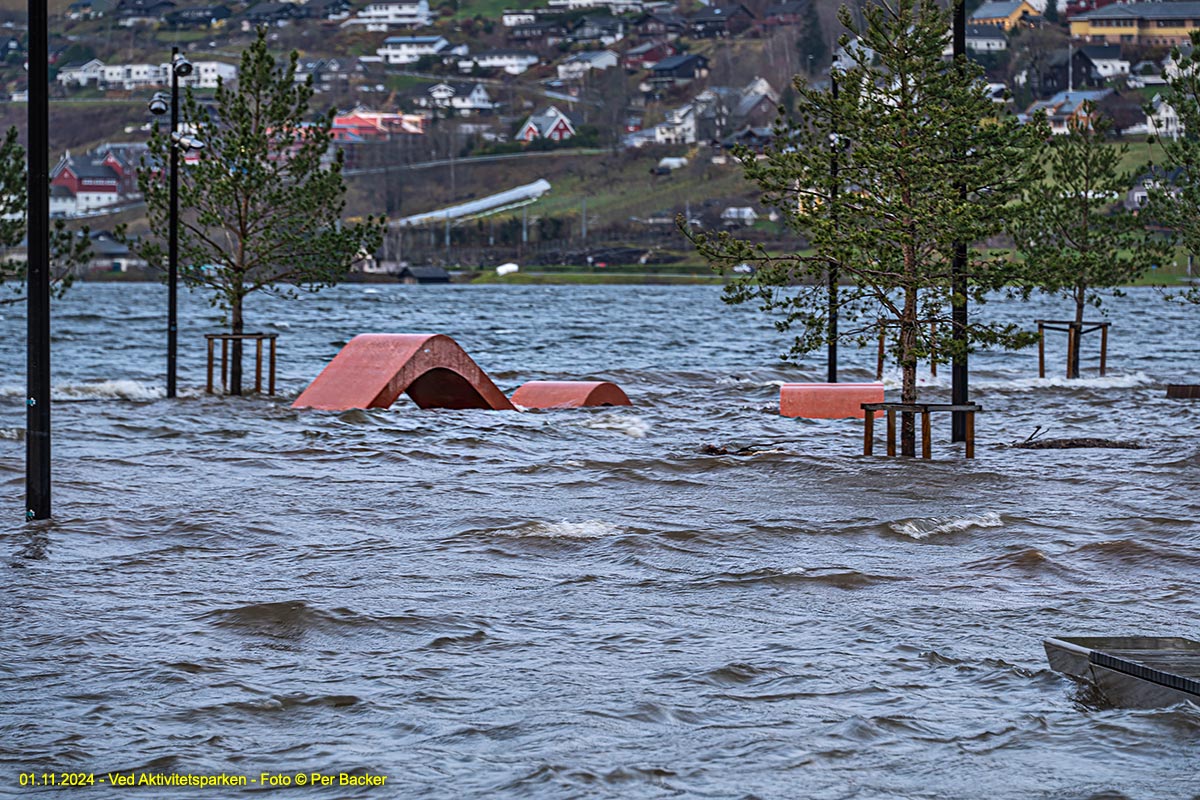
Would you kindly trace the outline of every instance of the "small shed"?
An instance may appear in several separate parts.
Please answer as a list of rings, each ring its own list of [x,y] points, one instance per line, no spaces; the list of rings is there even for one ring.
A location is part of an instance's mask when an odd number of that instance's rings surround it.
[[[445,284],[450,282],[450,275],[444,268],[436,266],[404,266],[397,275],[399,281],[404,284]]]

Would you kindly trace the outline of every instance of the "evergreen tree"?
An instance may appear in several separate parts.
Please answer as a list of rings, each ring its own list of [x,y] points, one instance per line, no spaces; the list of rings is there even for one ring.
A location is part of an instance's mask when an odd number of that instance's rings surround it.
[[[837,74],[838,93],[813,87],[796,77],[796,116],[776,123],[776,141],[761,160],[747,151],[740,155],[747,177],[759,186],[765,203],[776,208],[794,231],[808,242],[812,252],[776,255],[726,234],[691,233],[701,253],[719,268],[747,261],[759,267],[754,275],[734,280],[726,294],[728,303],[757,302],[765,312],[781,314],[776,326],[796,334],[790,357],[813,351],[829,342],[828,297],[820,279],[832,271],[850,285],[839,290],[840,339],[864,343],[884,330],[892,334],[902,373],[902,402],[917,402],[917,362],[935,352],[943,360],[959,353],[951,337],[951,307],[966,300],[951,291],[954,242],[977,242],[1002,229],[1005,208],[1037,175],[1035,151],[1046,130],[1042,122],[1026,126],[1000,114],[985,92],[979,68],[965,59],[949,65],[942,56],[950,31],[950,15],[931,0],[883,0],[864,9],[864,24],[858,27],[845,7],[840,17],[861,45],[850,49],[850,66]],[[1010,278],[1011,264],[993,254],[970,252],[967,273],[975,302]],[[966,332],[969,342],[1021,347],[1034,339],[1010,324],[974,322]],[[902,452],[915,454],[914,419],[906,413],[902,430]],[[938,321],[937,333],[930,332],[930,320]],[[836,180],[830,166],[836,154]]]
[[[7,132],[0,146],[0,251],[19,247],[26,235],[28,200],[27,184],[28,175],[25,151],[18,142],[18,129],[12,126]],[[58,297],[70,286],[74,277],[74,268],[85,263],[90,255],[90,241],[86,226],[77,232],[69,229],[63,220],[56,220],[50,232],[50,251],[51,255],[50,276],[53,291]],[[25,259],[3,258],[0,262],[0,283],[7,283],[14,292],[20,293],[24,286],[27,265]],[[19,300],[20,296],[9,296],[0,302],[11,303]]]
[[[1095,118],[1095,106],[1090,101],[1083,106],[1084,117],[1071,120],[1068,135],[1053,136],[1044,144],[1042,160],[1047,167],[1048,175],[1028,189],[1018,209],[1012,216],[1012,234],[1019,254],[1026,260],[1022,278],[1026,294],[1035,288],[1045,292],[1069,296],[1074,302],[1073,321],[1077,330],[1068,353],[1069,377],[1079,377],[1080,330],[1086,304],[1101,307],[1103,290],[1119,295],[1118,287],[1141,276],[1153,265],[1169,258],[1169,247],[1146,230],[1146,225],[1120,203],[1131,184],[1131,176],[1118,169],[1128,146],[1112,147],[1106,139],[1112,123],[1105,117]]]
[[[1200,31],[1191,35],[1192,50],[1185,55],[1177,47],[1171,51],[1175,67],[1171,70],[1163,100],[1178,116],[1179,131],[1153,131],[1163,152],[1163,164],[1151,165],[1147,211],[1153,221],[1169,230],[1174,242],[1183,246],[1190,255],[1200,252],[1200,73]],[[1191,302],[1200,304],[1200,291],[1193,287],[1183,297]]]
[[[232,334],[244,333],[244,306],[247,296],[262,289],[288,295],[302,286],[314,291],[341,281],[356,261],[380,247],[384,220],[370,218],[364,223],[342,223],[346,189],[342,174],[343,152],[332,148],[332,111],[322,116],[310,115],[311,81],[296,82],[297,52],[281,65],[268,51],[265,30],[260,29],[257,39],[242,55],[236,88],[219,84],[212,114],[188,91],[182,104],[182,128],[205,143],[194,163],[180,163],[179,275],[186,284],[210,289],[212,303],[225,311]],[[159,166],[170,161],[171,132],[155,130],[150,139],[149,160],[138,172],[139,187],[146,197],[148,221],[155,236],[136,244],[141,256],[154,265],[165,266],[169,219],[169,188]],[[234,341],[230,391],[241,393],[240,341]]]

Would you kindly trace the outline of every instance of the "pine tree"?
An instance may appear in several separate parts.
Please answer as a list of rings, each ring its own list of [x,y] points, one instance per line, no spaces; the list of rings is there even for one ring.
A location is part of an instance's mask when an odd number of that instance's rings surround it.
[[[231,333],[243,334],[245,299],[261,289],[291,296],[301,287],[314,291],[340,282],[356,261],[380,247],[384,220],[369,218],[363,223],[343,223],[346,189],[342,174],[344,153],[332,147],[332,112],[318,116],[310,113],[311,81],[296,82],[297,52],[281,64],[268,51],[265,30],[260,29],[257,39],[242,55],[236,87],[218,85],[211,114],[188,90],[182,104],[182,128],[205,143],[194,163],[180,164],[179,276],[186,284],[210,290],[212,303],[226,313]],[[155,130],[149,141],[149,158],[138,172],[139,187],[146,197],[148,221],[155,236],[137,243],[139,254],[152,265],[165,266],[169,219],[169,187],[159,166],[170,161],[171,132]],[[232,347],[231,393],[241,394],[240,339]]]
[[[1018,253],[1025,259],[1022,278],[1026,294],[1035,288],[1048,293],[1067,295],[1073,300],[1075,333],[1071,338],[1068,359],[1070,377],[1079,377],[1080,331],[1086,305],[1101,306],[1103,290],[1118,295],[1120,286],[1141,276],[1155,264],[1169,259],[1169,248],[1120,202],[1130,186],[1132,176],[1119,170],[1128,145],[1112,146],[1106,140],[1112,125],[1107,118],[1096,116],[1093,102],[1083,104],[1083,115],[1070,121],[1067,135],[1052,136],[1044,145],[1042,159],[1049,173],[1026,191],[1023,201],[1012,215],[1012,233]]]
[[[980,69],[963,58],[950,65],[942,56],[950,31],[950,15],[931,0],[883,0],[864,9],[864,24],[857,27],[845,7],[840,18],[861,46],[849,48],[852,64],[837,75],[838,92],[813,88],[800,76],[794,80],[797,97],[795,117],[777,122],[775,145],[760,159],[745,151],[740,158],[748,178],[759,186],[765,203],[777,209],[795,233],[808,242],[812,253],[773,254],[728,235],[691,234],[701,253],[719,268],[749,261],[759,268],[753,276],[735,280],[727,293],[727,302],[757,302],[764,311],[781,315],[776,327],[796,333],[791,358],[815,350],[829,341],[828,297],[821,280],[832,271],[850,284],[839,291],[839,339],[866,343],[882,329],[895,336],[893,347],[902,369],[902,402],[917,402],[917,362],[936,352],[938,359],[950,359],[959,352],[951,338],[951,307],[967,298],[952,295],[951,283],[954,242],[978,242],[1002,229],[1005,208],[1037,175],[1035,152],[1045,124],[1022,125],[1001,113],[986,95]],[[969,252],[970,295],[976,303],[1010,278],[1011,264],[997,255]],[[967,330],[968,342],[1020,347],[1034,339],[1011,324],[975,322]],[[914,420],[906,413],[902,430],[902,453],[915,453]],[[830,166],[836,153],[836,180]]]
[[[26,153],[18,141],[18,129],[12,126],[7,132],[0,146],[0,251],[18,247],[25,236],[27,224],[26,215],[28,207]],[[91,251],[87,227],[77,231],[71,231],[63,220],[56,220],[50,232],[51,278],[53,294],[60,296],[74,280],[74,268],[85,263]],[[25,259],[3,258],[0,262],[0,283],[7,284],[15,292],[21,292],[25,281],[27,265]],[[20,300],[20,296],[9,296],[0,301],[10,303]]]
[[[1173,67],[1163,99],[1167,106],[1174,110],[1178,117],[1178,131],[1154,131],[1163,152],[1163,164],[1151,165],[1146,212],[1154,223],[1168,229],[1175,243],[1182,245],[1190,255],[1200,252],[1200,73],[1200,31],[1191,35],[1192,50],[1185,55],[1176,47],[1172,52]],[[1183,297],[1191,302],[1200,304],[1200,291],[1193,287]]]

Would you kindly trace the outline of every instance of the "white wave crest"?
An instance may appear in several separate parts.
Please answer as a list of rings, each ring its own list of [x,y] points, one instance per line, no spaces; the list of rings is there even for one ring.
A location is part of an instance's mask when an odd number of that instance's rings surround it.
[[[600,539],[623,533],[624,529],[618,526],[598,520],[587,520],[580,522],[564,521],[555,522],[534,521],[506,531],[508,535],[521,537],[570,539]]]
[[[51,399],[57,401],[67,401],[109,399],[120,399],[138,401],[150,401],[165,397],[165,386],[131,380],[106,380],[104,381],[56,384],[52,388]],[[26,387],[14,384],[0,385],[0,397],[25,397]]]
[[[1076,379],[1068,379],[1061,374],[1044,378],[1022,378],[1002,380],[981,380],[973,383],[980,389],[1007,390],[1022,390],[1044,388],[1099,389],[1122,389],[1152,386],[1160,383],[1141,372],[1129,374],[1108,375],[1104,377],[1083,377]]]
[[[52,400],[105,399],[120,399],[142,401],[149,401],[165,397],[165,387],[131,380],[110,380],[93,383],[60,384],[53,387]]]
[[[637,415],[614,413],[604,413],[588,417],[580,424],[584,427],[600,430],[613,430],[634,438],[644,438],[650,430],[650,425]]]
[[[889,523],[889,527],[896,533],[917,540],[923,540],[939,535],[959,532],[974,528],[991,528],[1003,526],[1003,522],[999,514],[992,512],[987,512],[978,516],[918,518]]]

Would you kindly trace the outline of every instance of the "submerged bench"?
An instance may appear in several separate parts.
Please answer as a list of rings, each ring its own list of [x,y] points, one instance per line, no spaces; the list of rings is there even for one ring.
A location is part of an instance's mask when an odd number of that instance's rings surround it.
[[[966,430],[965,436],[966,458],[974,458],[974,414],[983,410],[978,404],[904,403],[862,403],[863,412],[874,412],[887,411],[887,456],[896,456],[896,413],[921,414],[921,446],[922,458],[931,459],[931,436],[930,413],[935,412],[965,412]],[[869,456],[873,455],[874,441],[874,422],[875,414],[866,414],[864,418],[864,455]]]
[[[882,383],[793,383],[780,386],[780,414],[784,416],[818,419],[864,418],[863,406],[867,403],[882,403],[884,399],[884,387]]]

